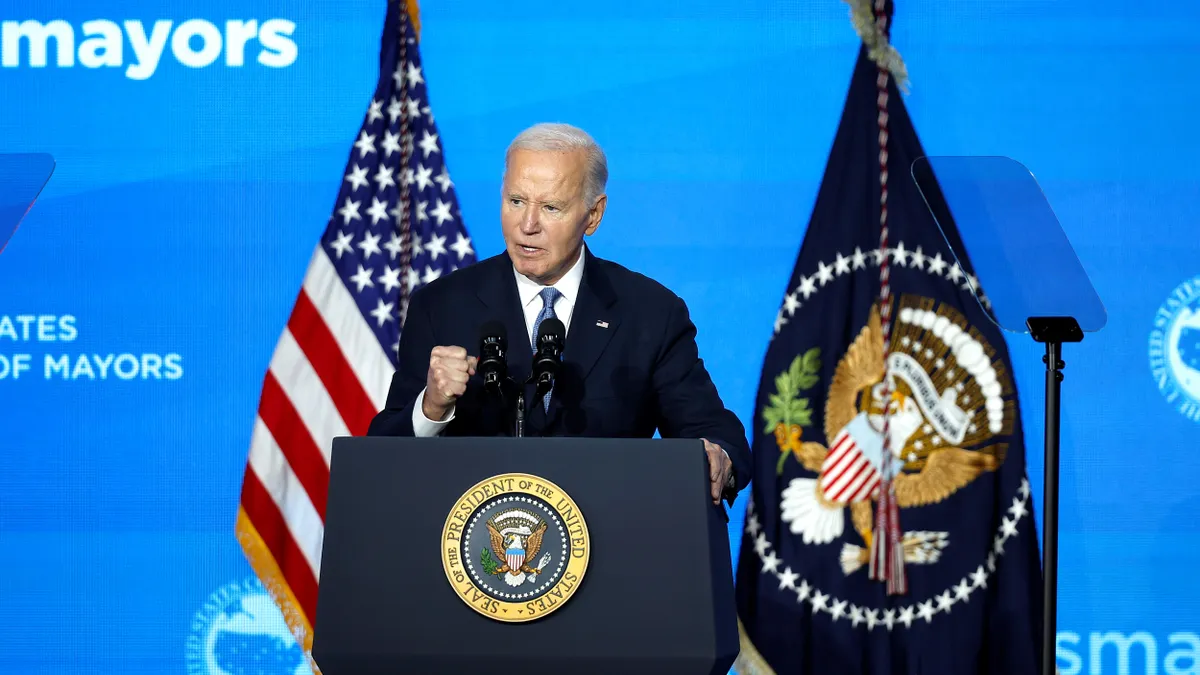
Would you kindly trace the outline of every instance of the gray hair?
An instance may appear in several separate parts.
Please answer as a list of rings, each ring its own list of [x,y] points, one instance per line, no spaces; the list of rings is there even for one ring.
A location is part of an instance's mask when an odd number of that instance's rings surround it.
[[[586,169],[584,189],[585,202],[588,208],[592,207],[596,199],[604,192],[608,176],[607,160],[604,152],[591,136],[581,129],[568,124],[558,123],[538,123],[524,130],[511,142],[506,152],[506,166],[509,157],[514,150],[521,149],[536,151],[569,151],[582,149],[585,153]]]

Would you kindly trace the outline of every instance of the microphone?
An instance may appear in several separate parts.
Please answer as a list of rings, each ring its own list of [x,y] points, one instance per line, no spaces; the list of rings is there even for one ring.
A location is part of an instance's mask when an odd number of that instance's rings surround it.
[[[531,379],[535,382],[539,395],[543,395],[552,389],[556,375],[561,365],[561,356],[564,346],[565,327],[561,320],[551,317],[542,321],[536,341],[536,348]]]
[[[493,319],[483,324],[480,330],[480,356],[477,366],[477,370],[482,376],[486,388],[500,394],[503,381],[507,378],[507,331],[505,326],[502,322]]]

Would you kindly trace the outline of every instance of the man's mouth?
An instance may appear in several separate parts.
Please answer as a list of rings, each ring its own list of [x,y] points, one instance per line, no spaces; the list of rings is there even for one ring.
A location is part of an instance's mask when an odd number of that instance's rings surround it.
[[[529,254],[533,254],[541,251],[543,249],[522,245],[519,246],[522,252]]]

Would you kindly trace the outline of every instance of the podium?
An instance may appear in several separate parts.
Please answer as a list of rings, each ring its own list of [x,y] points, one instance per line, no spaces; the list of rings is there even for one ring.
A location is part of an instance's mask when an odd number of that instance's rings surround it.
[[[417,673],[422,675],[527,672],[634,675],[727,673],[739,650],[730,550],[723,507],[711,503],[707,460],[700,440],[644,439],[457,437],[421,438],[363,437],[334,439],[312,654],[323,675]]]

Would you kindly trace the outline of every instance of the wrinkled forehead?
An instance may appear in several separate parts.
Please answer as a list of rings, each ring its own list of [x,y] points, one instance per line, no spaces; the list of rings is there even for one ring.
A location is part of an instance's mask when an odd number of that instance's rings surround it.
[[[528,199],[543,201],[555,199],[568,199],[582,194],[586,168],[586,155],[581,151],[535,151],[519,149],[512,151],[507,159],[501,188],[507,193],[518,193]]]

